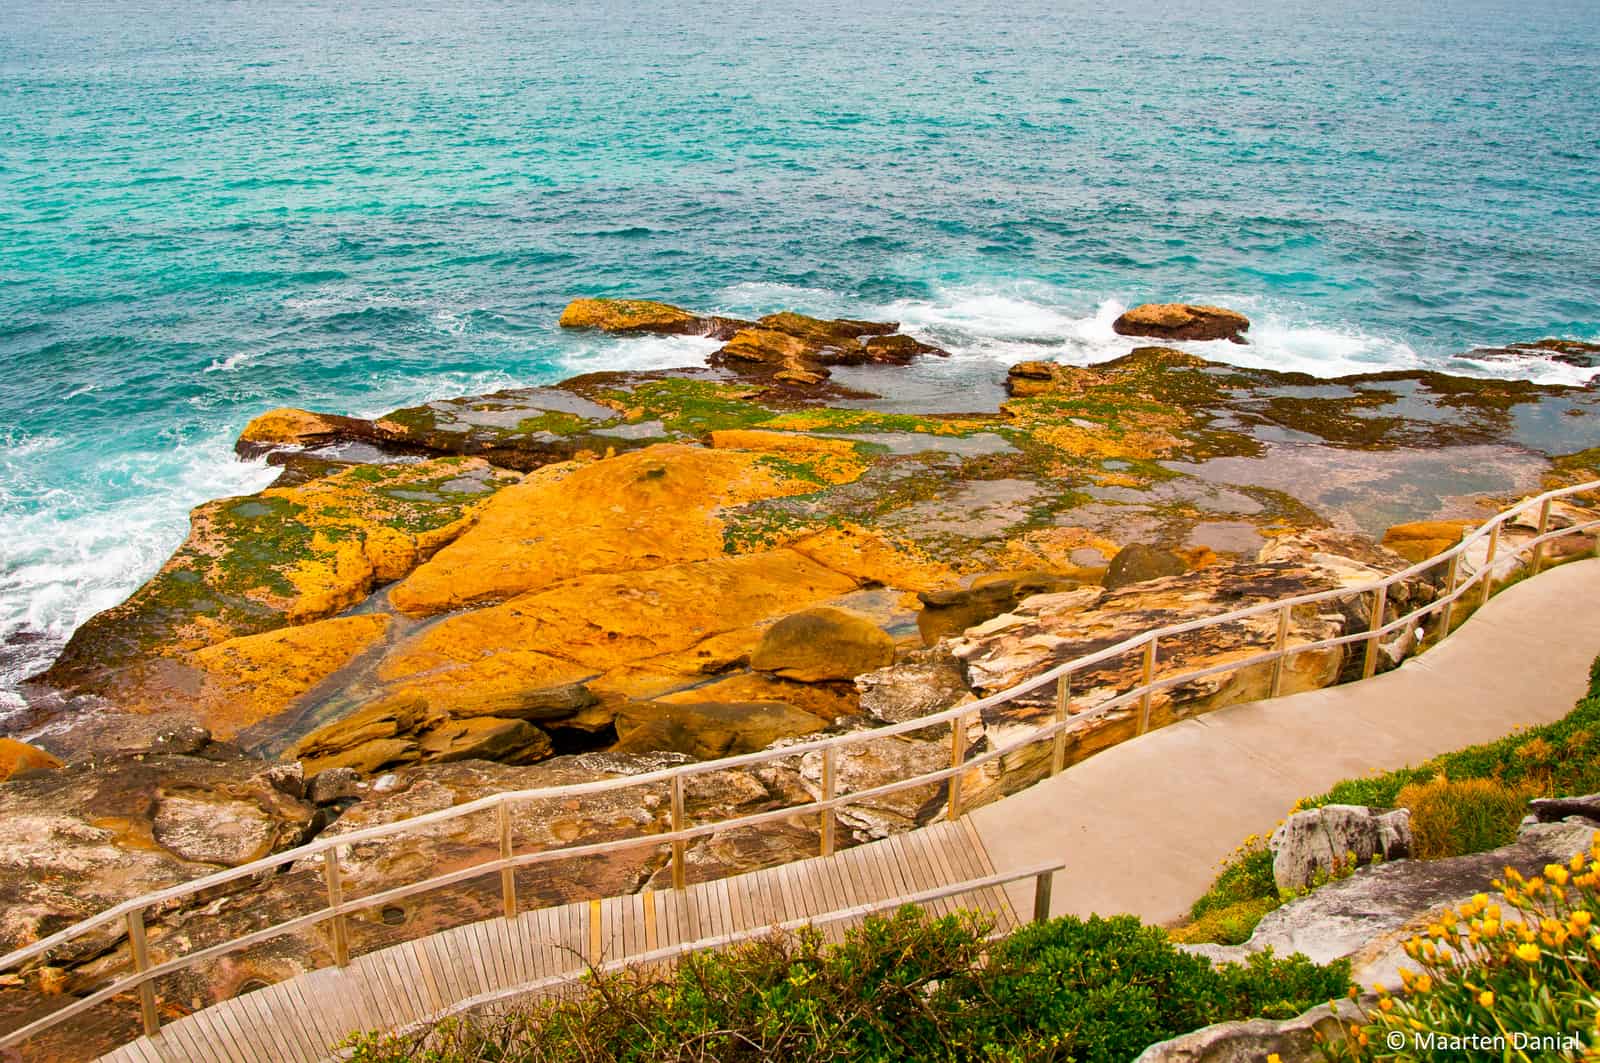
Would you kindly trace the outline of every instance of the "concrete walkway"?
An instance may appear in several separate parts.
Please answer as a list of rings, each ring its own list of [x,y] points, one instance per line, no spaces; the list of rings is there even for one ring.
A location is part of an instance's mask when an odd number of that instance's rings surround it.
[[[1055,915],[1132,912],[1148,922],[1170,922],[1183,916],[1214,878],[1218,865],[1251,833],[1268,833],[1300,797],[1324,793],[1340,779],[1412,765],[1444,752],[1501,737],[1514,729],[1560,719],[1587,689],[1588,669],[1600,647],[1600,559],[1566,565],[1503,591],[1439,646],[1375,679],[1217,711],[1118,745],[1030,789],[969,813],[997,872],[1058,859],[1067,865],[1056,881],[1052,910]],[[1012,902],[1025,911],[1020,890]]]

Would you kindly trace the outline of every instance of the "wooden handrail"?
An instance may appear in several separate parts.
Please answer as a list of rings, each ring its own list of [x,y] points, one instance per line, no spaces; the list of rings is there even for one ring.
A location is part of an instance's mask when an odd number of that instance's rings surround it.
[[[336,963],[348,963],[347,916],[388,902],[497,872],[501,873],[505,914],[515,914],[515,868],[647,846],[671,846],[673,887],[684,888],[684,855],[689,841],[736,826],[756,826],[801,815],[821,815],[825,849],[832,840],[831,821],[840,809],[909,789],[949,783],[948,805],[953,816],[961,813],[960,777],[977,768],[1043,740],[1059,741],[1116,708],[1138,702],[1141,734],[1148,722],[1150,699],[1157,692],[1204,677],[1271,662],[1278,666],[1295,654],[1363,642],[1372,648],[1386,635],[1443,609],[1446,615],[1480,581],[1487,601],[1495,568],[1531,550],[1542,562],[1547,542],[1600,528],[1600,519],[1548,531],[1551,505],[1556,499],[1600,489],[1600,480],[1550,491],[1496,514],[1442,553],[1369,583],[1293,596],[1146,631],[1095,652],[1055,666],[1002,691],[922,717],[841,735],[613,779],[493,794],[449,808],[340,835],[325,835],[304,845],[128,900],[0,958],[0,971],[11,969],[95,930],[143,916],[150,908],[317,857],[324,863],[330,902],[320,910],[154,965],[0,1038],[0,1048],[16,1044],[131,986],[142,985],[216,955],[321,922],[333,922]],[[943,726],[952,726],[952,766],[864,790],[842,794],[826,793],[820,801],[689,826],[682,806],[685,780],[694,776],[822,753],[825,776],[842,749]],[[419,882],[352,899],[342,897],[337,870],[339,848],[396,837],[420,828],[490,811],[500,818],[502,840],[498,857]],[[508,839],[510,806],[537,801],[569,799],[619,790],[665,784],[672,799],[672,831],[515,855]],[[1447,563],[1455,574],[1461,555],[1487,535],[1492,547],[1486,562],[1444,595],[1390,622],[1377,613],[1370,629],[1312,642],[1289,643],[1285,619],[1294,608],[1373,593],[1386,596],[1389,588]],[[1175,675],[1154,676],[1158,642],[1198,630],[1236,622],[1272,612],[1279,613],[1278,641],[1273,649]],[[965,723],[1054,683],[1059,709],[1051,721],[1011,742],[968,758],[964,740]],[[1135,650],[1144,655],[1140,684],[1075,715],[1066,713],[1063,691],[1073,675]],[[1536,505],[1539,509],[1539,533],[1509,553],[1499,550],[1502,527]],[[1061,767],[1052,755],[1051,773]]]

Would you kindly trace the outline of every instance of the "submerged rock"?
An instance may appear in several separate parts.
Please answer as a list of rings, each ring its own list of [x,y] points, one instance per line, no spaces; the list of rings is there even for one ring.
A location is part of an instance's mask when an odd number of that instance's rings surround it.
[[[1120,335],[1150,337],[1180,341],[1201,341],[1225,339],[1237,343],[1246,343],[1243,333],[1251,326],[1248,318],[1238,312],[1214,306],[1186,304],[1143,304],[1128,310],[1113,322],[1113,330]]]

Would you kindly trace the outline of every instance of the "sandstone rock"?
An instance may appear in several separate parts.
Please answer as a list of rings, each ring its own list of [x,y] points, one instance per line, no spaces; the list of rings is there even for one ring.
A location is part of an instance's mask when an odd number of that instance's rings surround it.
[[[949,764],[949,739],[929,740],[912,737],[889,737],[844,748],[838,755],[837,794],[857,792],[935,771]],[[850,804],[838,811],[838,821],[870,838],[881,838],[926,824],[940,814],[946,787],[941,784],[908,788],[864,802]],[[814,799],[822,798],[823,754],[814,751],[801,757],[801,783]]]
[[[306,783],[303,766],[297,761],[274,765],[264,773],[267,780],[275,789],[297,800],[306,796]]]
[[[1144,544],[1135,543],[1124,547],[1112,560],[1103,581],[1103,586],[1110,591],[1144,581],[1182,574],[1188,569],[1183,560],[1171,552]]]
[[[421,567],[391,593],[392,603],[411,615],[430,615],[475,603],[501,601],[586,575],[621,573],[724,556],[724,537],[715,515],[719,509],[759,499],[813,491],[816,483],[779,473],[757,453],[662,444],[599,462],[546,467],[496,496],[483,511],[475,526]]]
[[[1559,822],[1571,818],[1580,818],[1600,827],[1600,794],[1561,798],[1538,798],[1530,801],[1531,814],[1536,822],[1545,823]]]
[[[1148,631],[1212,613],[1338,586],[1335,576],[1312,563],[1218,564],[1176,576],[1108,591],[1092,588],[1028,598],[1015,609],[948,641],[950,651],[966,663],[968,683],[980,697],[1010,688],[1060,663],[1086,656]],[[1087,717],[1070,734],[1068,758],[1073,763],[1138,733],[1138,704],[1097,712],[1103,703],[1136,687],[1142,678],[1142,652],[1134,650],[1079,671],[1072,678],[1070,712]],[[1155,676],[1221,665],[1250,656],[1276,639],[1277,615],[1270,612],[1244,620],[1190,631],[1161,640]],[[1273,667],[1268,663],[1221,671],[1153,693],[1149,721],[1152,728],[1228,705],[1265,697],[1270,689]],[[1054,710],[1054,687],[1048,685],[983,714],[982,731],[971,738],[1003,744],[1009,734],[1047,722]],[[1339,676],[1348,656],[1342,648],[1300,652],[1285,660],[1281,691],[1287,693],[1327,686]],[[1345,633],[1348,620],[1341,611],[1311,606],[1292,611],[1286,644],[1301,645]],[[1039,745],[1026,757],[1013,760],[1005,786],[1016,787],[1042,775],[1049,760],[1049,746]],[[974,795],[986,789],[976,778],[969,789]]]
[[[545,732],[523,720],[483,716],[475,716],[468,719],[447,721],[422,734],[418,744],[422,758],[431,761],[446,761],[476,759],[513,763],[525,763],[544,758],[550,753],[552,745]]]
[[[232,639],[197,651],[190,660],[203,674],[201,689],[195,701],[195,710],[222,739],[231,739],[249,727],[284,712],[319,683],[385,639],[391,618],[378,613],[335,618]]]
[[[618,740],[616,750],[623,753],[682,752],[700,760],[758,751],[780,738],[804,735],[823,729],[824,721],[784,703],[654,703],[631,703],[620,708],[616,718]]]
[[[942,646],[914,651],[893,665],[860,675],[854,682],[861,694],[860,707],[863,712],[886,723],[895,723],[932,714],[973,696],[966,683],[963,663]]]
[[[1453,521],[1424,521],[1396,525],[1387,529],[1382,539],[1382,545],[1399,554],[1411,562],[1419,562],[1435,556],[1460,543],[1463,534],[1475,527],[1478,522],[1467,520]]]
[[[725,346],[708,358],[709,364],[729,367],[746,373],[804,386],[819,384],[829,375],[828,366],[876,363],[905,364],[922,354],[945,355],[943,351],[909,337],[895,334],[898,324],[841,319],[827,320],[787,312],[762,317],[755,326],[745,328],[732,335]]]
[[[189,655],[228,640],[328,618],[365,598],[380,579],[396,579],[468,527],[481,503],[503,484],[508,475],[475,459],[451,458],[403,465],[361,466],[293,488],[270,488],[256,495],[208,502],[192,511],[190,535],[161,571],[123,604],[100,614],[81,626],[41,682],[58,689],[106,695],[127,711],[164,711],[203,702],[208,669]],[[224,663],[224,680],[233,675]]]
[[[1360,986],[1399,988],[1398,967],[1415,964],[1404,956],[1403,944],[1429,924],[1431,914],[1446,906],[1456,907],[1482,891],[1494,895],[1489,883],[1511,866],[1530,876],[1541,872],[1546,863],[1563,862],[1590,844],[1595,828],[1588,821],[1525,826],[1514,844],[1484,853],[1436,861],[1402,860],[1361,869],[1352,876],[1329,883],[1265,915],[1248,942],[1239,946],[1208,946],[1201,951],[1215,962],[1243,962],[1250,954],[1271,947],[1278,956],[1301,952],[1319,964],[1348,956],[1352,961],[1352,980]]]
[[[156,843],[183,860],[232,867],[244,864],[268,855],[278,837],[278,822],[254,803],[169,793],[160,799],[153,819],[152,832]]]
[[[1284,1063],[1322,1063],[1327,1057],[1324,1046],[1331,1048],[1341,1043],[1347,1026],[1364,1023],[1365,1017],[1357,1001],[1341,1000],[1331,1004],[1319,1004],[1299,1017],[1283,1020],[1257,1019],[1220,1023],[1151,1046],[1137,1057],[1134,1063],[1257,1063],[1274,1056]]]
[[[337,767],[321,771],[310,779],[306,789],[306,798],[316,805],[326,805],[337,801],[356,798],[360,796],[359,777],[355,771],[348,767]]]
[[[455,699],[449,705],[450,716],[457,718],[486,716],[533,721],[558,721],[568,719],[598,704],[598,698],[584,683],[573,682],[538,689],[512,691],[501,697],[492,697],[474,701]]]
[[[712,682],[694,685],[650,699],[664,703],[731,702],[776,702],[786,704],[825,721],[858,715],[861,709],[855,685],[846,682],[806,683],[784,679],[761,673],[740,670],[732,672]]]
[[[15,777],[0,788],[0,953],[15,949],[132,896],[161,889],[215,871],[216,867],[300,844],[312,825],[316,809],[278,790],[269,779],[267,763],[212,749],[205,758],[167,754],[113,754],[58,770]],[[51,955],[54,963],[76,965],[120,944],[121,930],[113,927]]]
[[[249,422],[238,438],[236,449],[242,456],[252,457],[271,447],[284,445],[301,446],[315,445],[338,436],[343,424],[351,420],[293,408],[278,408],[257,416]]]
[[[856,581],[832,571],[791,550],[782,550],[664,566],[640,571],[582,577],[494,606],[446,618],[389,653],[377,673],[396,695],[422,696],[445,712],[455,703],[471,703],[562,683],[587,682],[598,694],[619,690],[624,684],[603,673],[638,676],[655,668],[676,677],[700,670],[695,648],[750,629],[769,619],[856,590]],[[665,689],[679,689],[694,682],[674,678]]]
[[[836,608],[820,607],[806,610],[784,618],[767,630],[751,659],[751,668],[804,682],[846,680],[891,663],[894,659],[894,642],[886,633],[863,617]]]
[[[62,765],[62,761],[46,751],[11,738],[0,738],[0,782],[25,773],[48,770],[58,768]]]
[[[1188,304],[1142,304],[1122,314],[1113,324],[1114,332],[1126,336],[1142,336],[1181,341],[1229,340],[1236,343],[1246,342],[1242,334],[1249,328],[1249,320],[1242,314],[1219,307]]]
[[[1042,571],[994,573],[978,576],[968,588],[925,591],[917,594],[924,607],[918,618],[918,628],[925,642],[931,644],[944,635],[958,634],[975,625],[1008,611],[1024,599],[1035,595],[1070,590],[1080,586],[1081,580]]]
[[[163,729],[156,734],[149,747],[151,753],[162,754],[192,755],[201,752],[213,739],[212,733],[206,728],[190,723],[185,723]]]
[[[420,755],[417,735],[442,719],[444,715],[430,710],[427,700],[414,696],[400,696],[382,699],[362,707],[344,718],[317,729],[299,740],[292,754],[305,765],[305,770],[313,775],[338,767],[347,767],[363,773],[372,773],[385,766],[415,759]]]
[[[1297,812],[1276,829],[1270,839],[1275,882],[1280,890],[1299,890],[1313,883],[1318,875],[1331,875],[1336,869],[1367,865],[1376,857],[1386,861],[1410,856],[1412,840],[1408,809],[1381,810],[1349,805],[1329,805]]]
[[[594,329],[616,333],[639,332],[674,335],[700,335],[724,339],[746,323],[732,319],[700,316],[672,305],[647,300],[579,298],[570,302],[559,319],[559,327],[571,329]]]

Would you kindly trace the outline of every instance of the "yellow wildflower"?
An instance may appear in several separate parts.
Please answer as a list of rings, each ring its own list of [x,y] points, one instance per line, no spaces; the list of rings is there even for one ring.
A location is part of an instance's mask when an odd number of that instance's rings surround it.
[[[1572,857],[1569,863],[1569,868],[1572,872],[1577,873],[1583,871],[1587,862],[1585,853],[1579,852]]]
[[[1542,954],[1539,945],[1526,942],[1515,948],[1515,954],[1518,959],[1528,963],[1537,962]]]
[[[1417,993],[1426,994],[1431,992],[1432,986],[1431,977],[1426,974],[1422,974],[1416,981],[1413,988]]]
[[[1484,913],[1486,917],[1497,920],[1501,918],[1502,914],[1502,908],[1497,904],[1491,904],[1486,907]]]
[[[1592,913],[1586,910],[1579,910],[1572,913],[1569,920],[1571,925],[1576,929],[1580,930],[1588,927],[1591,923],[1593,918]]]
[[[1568,881],[1569,875],[1568,869],[1564,865],[1552,863],[1544,867],[1544,875],[1547,880],[1558,885],[1563,885]]]
[[[1385,997],[1379,1001],[1379,1006],[1380,1010],[1386,1013],[1391,1012],[1394,1006],[1393,1002],[1391,998]]]
[[[1478,1003],[1485,1008],[1493,1008],[1495,997],[1493,991],[1485,990],[1478,995]]]
[[[1499,932],[1501,925],[1497,917],[1491,917],[1484,920],[1481,928],[1482,934],[1486,937],[1491,937],[1496,936]]]

